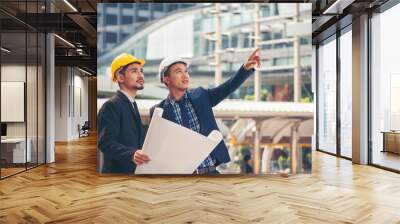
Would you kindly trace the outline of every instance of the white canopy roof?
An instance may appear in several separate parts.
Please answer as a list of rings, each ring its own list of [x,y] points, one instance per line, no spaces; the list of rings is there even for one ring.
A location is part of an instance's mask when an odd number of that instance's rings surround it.
[[[234,119],[243,118],[259,118],[263,119],[273,117],[296,118],[304,119],[308,119],[313,118],[314,111],[314,107],[313,103],[304,103],[282,102],[260,102],[237,100],[225,100],[213,108],[215,117],[220,118],[230,118]],[[150,108],[156,104],[160,102],[160,100],[148,100],[138,99],[136,100],[141,116],[144,117],[148,117]],[[98,99],[98,111],[102,105],[107,99]]]
[[[285,136],[289,137],[291,128],[295,123],[299,122],[299,137],[311,137],[313,130],[314,103],[273,102],[260,102],[237,100],[225,100],[212,109],[217,120],[218,125],[224,136],[230,134],[235,135],[239,142],[243,141],[246,136],[250,135],[255,127],[255,120],[261,122],[261,136],[267,136],[271,137],[274,143],[278,143]],[[149,111],[151,107],[160,102],[160,100],[149,100],[137,99],[136,101],[142,118],[147,119],[149,118]],[[227,119],[234,119],[238,121],[230,128],[226,127],[218,118]],[[98,99],[98,111],[102,105],[107,99]]]

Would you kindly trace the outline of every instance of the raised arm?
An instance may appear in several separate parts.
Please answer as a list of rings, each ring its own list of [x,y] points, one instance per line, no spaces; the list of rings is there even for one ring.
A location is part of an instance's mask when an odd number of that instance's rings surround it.
[[[214,107],[228,96],[238,88],[254,71],[256,66],[260,67],[261,63],[260,62],[259,49],[256,49],[249,57],[247,60],[232,77],[222,84],[214,88],[208,89],[208,92],[211,104]]]

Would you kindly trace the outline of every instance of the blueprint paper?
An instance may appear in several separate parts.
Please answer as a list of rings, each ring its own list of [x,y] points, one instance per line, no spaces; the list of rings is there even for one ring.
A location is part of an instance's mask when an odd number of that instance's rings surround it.
[[[222,135],[219,131],[215,130],[210,133],[208,137],[202,135],[187,128],[162,118],[163,109],[157,107],[154,111],[144,143],[142,150],[149,156],[150,160],[147,164],[139,165],[136,168],[135,174],[192,174],[196,169],[221,141],[222,139]]]

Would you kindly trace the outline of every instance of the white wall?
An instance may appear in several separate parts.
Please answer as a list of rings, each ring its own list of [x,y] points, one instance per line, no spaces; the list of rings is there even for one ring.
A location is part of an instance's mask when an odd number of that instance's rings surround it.
[[[26,73],[26,69],[25,65],[12,64],[10,65],[2,65],[1,68],[1,81],[10,81],[26,82],[25,77]],[[7,122],[7,137],[25,137],[25,122]],[[31,68],[33,67],[28,66],[28,72],[33,69]],[[7,108],[1,108],[1,110],[7,110]]]
[[[69,129],[68,120],[70,115],[69,108],[69,102],[70,98],[69,96],[70,74],[70,69],[67,67],[56,67],[55,70],[55,141],[68,141],[68,135]]]
[[[45,148],[44,135],[45,134],[44,127],[45,123],[43,111],[44,109],[44,88],[42,68],[40,67],[22,64],[3,64],[1,67],[1,82],[22,82],[26,84],[26,108],[25,106],[25,102],[22,102],[23,105],[17,109],[9,106],[0,108],[3,113],[16,113],[17,111],[12,110],[20,110],[19,113],[22,113],[23,118],[21,122],[6,122],[7,126],[7,138],[25,138],[25,134],[29,140],[30,144],[32,158],[32,162],[36,162],[37,157],[39,159],[38,163],[44,163],[44,152]],[[20,94],[24,94],[24,90],[19,90]],[[2,89],[2,93],[5,94],[5,89]],[[27,116],[25,121],[24,116],[25,112]],[[7,96],[2,95],[2,98]],[[39,156],[36,156],[38,152]]]
[[[73,91],[74,96],[72,96],[74,100],[74,107],[72,111],[72,115],[71,126],[72,127],[71,134],[74,138],[78,138],[79,136],[78,130],[77,128],[78,124],[83,125],[85,121],[88,121],[88,79],[87,77],[83,77],[79,75],[76,75],[76,71],[75,69],[74,82],[74,93]]]
[[[67,67],[56,67],[55,100],[55,141],[70,141],[79,137],[78,128],[78,124],[83,125],[88,119],[88,78],[81,75],[84,74],[75,68]],[[80,106],[82,111],[80,112]]]

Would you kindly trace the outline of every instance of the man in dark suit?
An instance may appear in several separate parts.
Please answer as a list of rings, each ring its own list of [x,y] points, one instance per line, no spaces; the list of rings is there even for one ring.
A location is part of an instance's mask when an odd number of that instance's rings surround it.
[[[98,148],[104,153],[104,162],[102,172],[107,173],[134,173],[136,166],[149,161],[149,158],[142,152],[141,148],[143,144],[145,134],[138,108],[135,101],[135,97],[138,90],[144,89],[144,77],[143,70],[144,60],[138,59],[131,55],[123,53],[115,58],[111,65],[112,77],[112,81],[118,83],[119,89],[115,95],[105,102],[99,111],[98,116]]]
[[[206,136],[213,130],[218,130],[217,124],[213,113],[212,108],[227,97],[239,87],[254,71],[255,65],[260,66],[259,49],[253,52],[249,58],[240,68],[237,73],[224,83],[214,88],[206,89],[199,87],[187,92],[189,84],[189,75],[188,71],[189,63],[186,59],[178,57],[170,57],[163,60],[160,65],[159,71],[160,81],[168,87],[169,91],[169,96],[158,104],[151,108],[150,113],[151,117],[156,106],[163,109],[163,118],[167,119]],[[226,163],[230,161],[228,150],[223,140],[200,165],[194,172],[198,174],[218,174],[216,167],[222,163]]]

